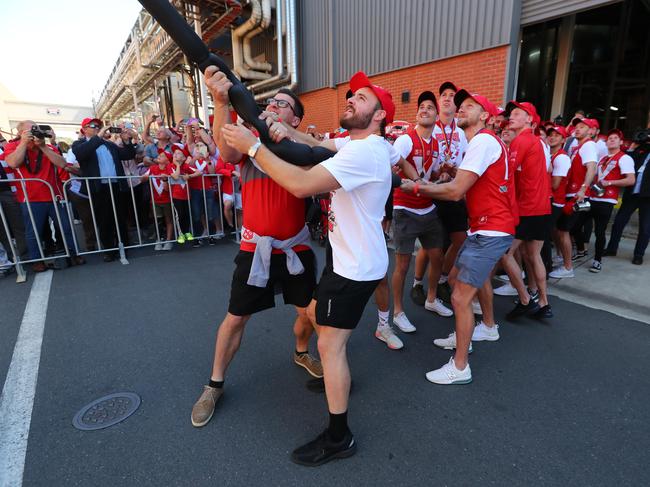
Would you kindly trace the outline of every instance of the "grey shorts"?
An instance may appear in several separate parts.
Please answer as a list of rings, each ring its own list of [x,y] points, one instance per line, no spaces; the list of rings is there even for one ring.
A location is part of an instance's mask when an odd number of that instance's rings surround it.
[[[444,244],[445,231],[435,209],[424,215],[419,215],[404,209],[395,209],[393,212],[393,239],[395,247],[395,252],[399,254],[412,254],[415,248],[415,242],[416,238],[420,240],[421,245],[425,249],[443,248]]]
[[[487,236],[476,234],[467,237],[459,251],[455,264],[458,271],[457,277],[460,281],[479,289],[489,277],[496,264],[499,260],[509,249],[513,241],[514,236]]]

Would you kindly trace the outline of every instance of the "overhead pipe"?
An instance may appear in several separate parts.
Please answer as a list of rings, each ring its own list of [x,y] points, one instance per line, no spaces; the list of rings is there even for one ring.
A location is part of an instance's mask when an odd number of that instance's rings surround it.
[[[252,8],[251,17],[243,24],[232,31],[232,37],[233,65],[234,71],[238,73],[240,77],[250,79],[256,79],[261,80],[270,78],[269,74],[251,70],[244,65],[243,54],[243,48],[242,37],[250,31],[258,26],[261,20],[262,10],[260,0],[252,0]]]
[[[255,83],[249,85],[249,89],[253,90],[272,85],[277,83],[281,83],[285,81],[284,54],[284,42],[283,33],[286,32],[286,21],[283,15],[285,9],[284,5],[287,0],[276,0],[276,25],[277,47],[277,57],[278,73],[270,78],[266,80]]]
[[[269,71],[272,69],[272,65],[267,62],[260,62],[253,59],[251,47],[251,39],[267,29],[271,21],[271,0],[261,0],[262,12],[262,17],[258,27],[248,32],[243,39],[243,54],[245,63],[252,69],[263,71]]]

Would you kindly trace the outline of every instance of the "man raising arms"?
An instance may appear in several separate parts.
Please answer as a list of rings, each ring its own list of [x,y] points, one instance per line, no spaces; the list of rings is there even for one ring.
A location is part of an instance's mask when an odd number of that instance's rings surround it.
[[[509,165],[506,148],[496,136],[485,128],[487,120],[497,112],[496,107],[483,96],[462,90],[455,94],[455,105],[459,107],[458,124],[464,131],[469,143],[466,154],[452,182],[440,184],[421,184],[403,180],[402,189],[441,200],[458,201],[466,197],[470,228],[467,237],[460,250],[449,277],[452,288],[452,302],[456,319],[456,331],[453,337],[454,355],[447,364],[426,374],[428,381],[438,384],[465,384],[471,382],[472,376],[468,361],[468,354],[473,334],[480,335],[480,339],[492,340],[491,335],[499,335],[493,322],[480,324],[475,330],[472,302],[477,293],[481,293],[484,317],[492,312],[492,290],[490,276],[494,266],[511,245],[517,222],[517,218],[512,169]]]

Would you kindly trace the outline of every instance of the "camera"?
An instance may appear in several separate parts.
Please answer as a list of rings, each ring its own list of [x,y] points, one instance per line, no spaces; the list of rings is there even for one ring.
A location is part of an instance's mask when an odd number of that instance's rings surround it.
[[[118,134],[122,133],[122,129],[118,127],[110,127],[109,126],[108,131],[113,134]]]
[[[590,210],[591,208],[590,202],[588,200],[584,200],[580,202],[576,201],[573,206],[573,210],[576,212],[586,212]]]
[[[31,135],[35,137],[40,139],[44,139],[51,136],[47,133],[52,131],[52,128],[48,125],[33,125],[31,129]]]
[[[602,197],[605,193],[605,189],[602,185],[598,183],[593,183],[590,188],[593,193],[598,197]]]
[[[649,143],[650,143],[650,129],[645,129],[639,131],[635,133],[633,138],[633,142],[639,145],[643,145]]]

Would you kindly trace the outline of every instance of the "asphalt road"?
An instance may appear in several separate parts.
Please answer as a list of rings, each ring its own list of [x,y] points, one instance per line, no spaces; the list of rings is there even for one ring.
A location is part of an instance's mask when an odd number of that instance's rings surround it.
[[[354,383],[349,415],[359,448],[356,456],[314,469],[294,465],[288,460],[291,450],[309,440],[327,425],[324,396],[306,391],[307,374],[292,363],[294,310],[282,305],[258,315],[249,322],[243,345],[229,372],[225,394],[211,422],[201,430],[191,427],[190,410],[210,372],[215,329],[226,310],[236,245],[224,241],[215,247],[156,254],[149,250],[133,253],[129,267],[92,259],[87,266],[55,272],[50,295],[24,474],[24,486],[275,485],[650,485],[648,404],[650,400],[649,325],[553,298],[555,318],[547,324],[525,319],[516,324],[501,321],[501,341],[475,343],[471,361],[474,383],[463,386],[436,386],[425,381],[424,373],[448,361],[450,353],[434,347],[431,339],[448,334],[454,322],[407,304],[407,312],[419,331],[411,336],[401,335],[406,348],[392,352],[373,337],[376,315],[374,304],[370,304],[348,347]],[[143,398],[139,410],[124,422],[104,430],[85,432],[73,428],[71,419],[80,408],[97,398],[120,390],[136,392]],[[0,379],[4,383],[31,283],[18,285],[8,278],[0,281]],[[496,298],[496,317],[504,317],[512,298]]]

